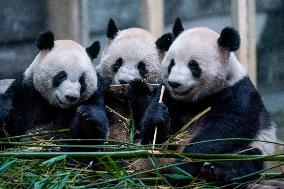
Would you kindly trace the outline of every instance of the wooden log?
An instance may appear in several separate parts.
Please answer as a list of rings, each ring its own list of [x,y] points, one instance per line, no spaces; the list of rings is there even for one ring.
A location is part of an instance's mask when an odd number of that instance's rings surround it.
[[[231,13],[232,23],[235,28],[239,30],[241,38],[241,45],[239,50],[237,54],[239,60],[241,64],[243,64],[247,70],[250,77],[255,86],[256,86],[257,82],[257,78],[256,49],[256,35],[255,12],[255,0],[231,0]]]
[[[79,0],[48,0],[47,3],[48,17],[48,21],[49,29],[55,34],[55,38],[58,39],[70,39],[79,42],[80,40],[79,35],[79,31],[80,25],[79,18],[80,10],[79,12],[80,7]]]
[[[164,25],[164,1],[162,0],[144,0],[142,1],[141,12],[141,17],[142,27],[148,30],[157,37],[158,37],[163,33]]]

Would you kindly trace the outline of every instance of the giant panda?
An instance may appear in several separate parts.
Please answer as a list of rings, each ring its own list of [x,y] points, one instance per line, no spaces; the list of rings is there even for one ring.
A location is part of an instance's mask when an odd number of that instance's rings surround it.
[[[129,137],[129,128],[125,128],[127,124],[125,120],[132,117],[137,131],[140,130],[139,119],[142,117],[140,112],[144,112],[143,107],[137,105],[137,101],[130,104],[128,101],[129,97],[127,93],[127,84],[132,81],[137,79],[142,80],[148,83],[159,83],[161,78],[160,75],[160,67],[164,52],[160,51],[156,46],[157,38],[147,31],[140,28],[130,28],[119,31],[113,19],[110,19],[107,29],[106,35],[108,39],[108,42],[102,53],[101,60],[97,68],[98,73],[102,76],[111,78],[112,84],[106,94],[106,105],[110,108],[108,114],[110,121],[110,125],[111,125],[109,138],[121,141],[128,141]],[[122,119],[122,115],[126,119]],[[122,87],[118,86],[122,84]]]
[[[40,51],[31,64],[21,76],[14,81],[4,94],[0,95],[0,123],[4,122],[5,132],[9,135],[19,135],[36,132],[69,128],[71,130],[67,133],[55,134],[51,135],[52,139],[65,138],[105,139],[107,135],[109,125],[105,110],[104,101],[102,94],[103,84],[106,80],[98,79],[95,68],[92,63],[92,59],[96,58],[100,47],[99,42],[94,42],[91,46],[86,49],[74,41],[68,40],[60,40],[54,41],[54,36],[52,32],[44,32],[39,35],[36,41],[36,46]]]
[[[274,148],[273,144],[247,140],[218,140],[213,142],[199,143],[203,141],[230,138],[242,138],[263,140],[272,142],[276,140],[275,132],[276,128],[264,105],[261,97],[249,78],[248,74],[239,62],[233,52],[240,47],[240,37],[237,31],[231,27],[227,27],[222,30],[220,36],[217,32],[205,27],[200,27],[184,30],[179,18],[175,23],[172,35],[172,42],[162,63],[162,73],[163,83],[166,88],[163,99],[163,103],[158,103],[160,94],[160,88],[155,91],[141,121],[141,144],[152,144],[155,129],[157,126],[157,143],[163,143],[178,131],[195,116],[207,108],[212,107],[209,111],[191,125],[187,132],[187,136],[191,139],[184,148],[182,152],[189,153],[220,154],[231,153],[258,155],[268,155],[273,153]],[[186,171],[193,176],[198,176],[208,181],[215,181],[221,184],[230,183],[235,178],[254,173],[263,169],[263,161],[227,161],[211,163],[185,163],[176,167],[180,169],[172,168],[165,169],[161,172],[169,175],[179,173],[183,174],[180,170]],[[135,81],[130,83],[130,87],[134,90],[148,87],[142,82]],[[188,180],[176,180],[169,176],[169,180],[174,185],[182,185],[188,183]],[[233,182],[243,182],[254,178],[258,175],[252,175]],[[165,161],[163,166],[173,163],[182,163],[182,160]],[[136,98],[144,98],[144,92],[140,90],[141,94],[136,93]]]

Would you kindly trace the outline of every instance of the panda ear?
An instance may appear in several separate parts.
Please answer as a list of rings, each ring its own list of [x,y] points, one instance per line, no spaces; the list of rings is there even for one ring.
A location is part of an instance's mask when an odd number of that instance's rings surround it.
[[[36,47],[40,50],[51,50],[53,48],[54,44],[54,34],[50,31],[46,31],[48,32],[44,32],[39,34],[35,44],[36,44]]]
[[[156,40],[155,44],[156,44],[157,49],[165,51],[168,51],[169,48],[173,42],[173,35],[170,33],[166,33]]]
[[[100,43],[99,41],[95,41],[92,45],[86,48],[86,51],[89,56],[91,59],[91,60],[95,59],[98,55],[100,50]]]
[[[228,49],[230,51],[235,51],[239,49],[240,45],[240,36],[238,32],[238,31],[231,27],[225,27],[221,32],[220,37],[219,37],[217,42],[218,42],[219,47]]]
[[[183,33],[184,29],[181,21],[179,17],[175,20],[175,21],[174,25],[172,29],[172,31],[175,39],[182,31]]]
[[[107,37],[110,39],[114,39],[118,32],[118,29],[113,19],[111,18],[109,21],[107,31]]]

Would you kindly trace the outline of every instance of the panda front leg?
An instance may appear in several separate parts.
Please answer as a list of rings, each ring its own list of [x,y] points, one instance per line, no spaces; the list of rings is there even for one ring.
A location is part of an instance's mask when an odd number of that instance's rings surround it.
[[[170,118],[169,113],[167,108],[164,104],[158,103],[158,99],[154,98],[153,100],[147,108],[142,120],[141,139],[141,144],[149,144],[153,142],[154,135],[155,131],[157,128],[156,143],[160,144],[164,142],[168,139],[169,139],[170,129]]]
[[[142,123],[142,119],[149,103],[150,99],[151,92],[146,83],[139,79],[135,79],[129,83],[128,94],[131,111],[132,116],[135,124],[136,130],[140,131],[141,133]]]
[[[216,182],[221,184],[225,184],[234,183],[239,184],[248,181],[252,180],[256,180],[260,176],[257,174],[253,174],[263,169],[263,161],[226,161],[222,162],[210,163],[206,162],[201,169],[201,176],[207,181],[211,181]],[[243,150],[235,151],[235,153],[246,155],[260,155],[262,154],[260,150],[256,148],[253,148],[249,150]]]
[[[104,107],[99,106],[87,105],[82,105],[77,108],[75,117],[70,126],[71,139],[72,138],[93,139],[106,139],[109,127],[109,124]],[[84,142],[79,142],[82,144],[100,144],[101,142],[100,141],[96,141],[90,142],[91,141],[86,141]]]

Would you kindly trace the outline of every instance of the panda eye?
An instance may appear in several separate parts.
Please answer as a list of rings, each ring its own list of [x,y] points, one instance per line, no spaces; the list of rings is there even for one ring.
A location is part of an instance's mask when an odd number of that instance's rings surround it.
[[[198,62],[195,60],[191,60],[190,62],[189,60],[188,66],[192,73],[192,74],[195,78],[199,78],[201,76],[201,72],[202,72],[200,67],[199,66]]]
[[[173,66],[174,68],[175,63],[174,59],[172,59],[168,67],[168,73],[169,75]]]
[[[56,74],[53,78],[52,83],[54,87],[58,87],[63,81],[67,79],[67,73],[64,71],[59,72],[57,75]]]
[[[123,59],[122,58],[118,58],[115,63],[116,64],[113,64],[112,68],[114,72],[117,72],[122,65],[123,63]]]
[[[146,68],[146,66],[144,62],[142,61],[141,60],[138,64],[137,68],[140,74],[144,79],[145,77],[148,72]]]
[[[83,73],[80,78],[79,81],[79,82],[81,86],[80,92],[82,93],[83,92],[86,90],[86,85],[85,78],[85,74]]]

